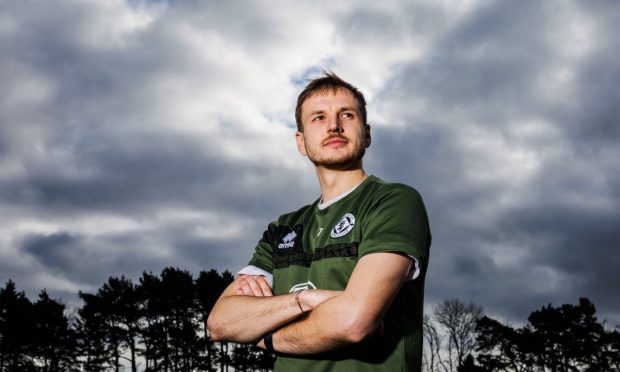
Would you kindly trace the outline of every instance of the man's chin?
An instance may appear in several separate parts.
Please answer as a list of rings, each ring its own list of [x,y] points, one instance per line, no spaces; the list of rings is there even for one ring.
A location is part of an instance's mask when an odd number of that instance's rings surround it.
[[[349,170],[361,168],[362,162],[362,158],[364,154],[363,152],[357,156],[344,158],[318,159],[310,159],[315,166],[331,170]]]

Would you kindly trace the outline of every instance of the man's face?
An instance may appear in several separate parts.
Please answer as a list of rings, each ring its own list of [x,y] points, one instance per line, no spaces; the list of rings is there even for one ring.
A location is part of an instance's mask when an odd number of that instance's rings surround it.
[[[370,145],[370,127],[362,122],[358,107],[358,102],[350,91],[346,89],[338,89],[334,92],[330,89],[310,96],[301,106],[301,115],[304,131],[296,133],[297,146],[301,154],[306,155],[315,165],[331,169],[349,169],[358,165],[365,152],[366,148]]]

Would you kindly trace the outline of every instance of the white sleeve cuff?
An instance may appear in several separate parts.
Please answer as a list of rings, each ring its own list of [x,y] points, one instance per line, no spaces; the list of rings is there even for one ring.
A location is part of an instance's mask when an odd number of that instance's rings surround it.
[[[412,264],[409,271],[407,275],[407,280],[413,280],[417,278],[420,274],[420,270],[419,265],[417,259],[411,256],[409,256],[412,260]]]
[[[262,269],[258,267],[252,265],[248,265],[240,270],[236,273],[235,278],[236,278],[241,275],[255,275],[264,276],[266,279],[270,287],[273,288],[273,275],[265,270]]]

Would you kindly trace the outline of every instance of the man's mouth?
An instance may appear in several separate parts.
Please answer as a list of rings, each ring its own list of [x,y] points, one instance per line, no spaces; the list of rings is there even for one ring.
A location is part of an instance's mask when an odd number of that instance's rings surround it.
[[[323,146],[333,146],[335,147],[346,144],[348,142],[345,138],[341,137],[331,137],[333,138],[328,138],[325,142],[324,140]]]

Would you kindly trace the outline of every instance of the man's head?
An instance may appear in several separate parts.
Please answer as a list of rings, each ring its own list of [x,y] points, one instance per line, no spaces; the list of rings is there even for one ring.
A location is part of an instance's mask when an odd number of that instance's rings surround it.
[[[346,89],[354,96],[357,101],[359,114],[360,113],[363,124],[367,124],[366,102],[362,93],[353,85],[343,80],[334,73],[330,71],[325,73],[321,77],[311,80],[300,94],[299,94],[295,111],[295,117],[298,131],[300,132],[304,131],[302,119],[302,107],[304,102],[313,95],[330,91],[335,92],[339,89]]]
[[[297,145],[301,154],[306,156],[318,167],[336,170],[347,170],[361,168],[365,150],[371,144],[370,127],[366,122],[365,100],[361,92],[332,73],[327,73],[322,77],[311,81],[298,98],[298,105],[296,111],[296,119],[298,123],[298,130],[296,134]]]

